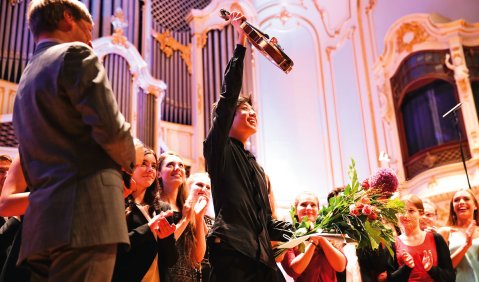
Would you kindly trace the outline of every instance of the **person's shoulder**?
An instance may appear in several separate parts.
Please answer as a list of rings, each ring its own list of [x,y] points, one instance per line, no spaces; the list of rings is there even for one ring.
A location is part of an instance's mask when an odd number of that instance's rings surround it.
[[[449,226],[443,226],[437,229],[437,233],[443,236],[443,237],[447,235],[447,236],[454,230]]]
[[[62,48],[66,54],[74,56],[87,57],[91,56],[95,56],[96,58],[96,55],[94,51],[91,47],[84,43],[80,42],[69,42],[65,43],[59,44],[59,48]]]
[[[448,226],[445,226],[438,228],[437,233],[435,231],[434,234],[436,241],[438,238],[438,236],[442,238],[446,243],[449,241],[450,234],[454,231],[452,227]]]

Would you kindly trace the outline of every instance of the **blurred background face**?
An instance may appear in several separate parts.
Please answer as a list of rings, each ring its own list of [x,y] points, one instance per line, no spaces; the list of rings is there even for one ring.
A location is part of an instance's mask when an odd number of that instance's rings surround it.
[[[409,201],[405,201],[406,207],[405,213],[401,214],[398,215],[398,218],[400,226],[405,229],[414,229],[419,223],[420,216],[421,216],[419,211],[415,205]]]
[[[436,227],[437,225],[437,219],[436,210],[434,206],[428,203],[423,203],[424,209],[424,213],[421,217],[420,221],[421,227],[421,229],[423,229],[431,227]]]
[[[211,199],[211,182],[209,177],[206,174],[196,175],[195,177],[189,188],[190,189],[189,193],[190,192],[198,190],[198,196],[203,196],[209,199]]]
[[[2,188],[9,168],[11,164],[11,162],[6,160],[0,160],[0,188]]]
[[[132,176],[138,188],[146,189],[147,187],[151,186],[155,179],[156,178],[157,164],[155,156],[152,154],[144,155],[143,160],[137,164]]]
[[[297,215],[300,221],[302,221],[305,216],[308,220],[312,222],[316,220],[318,214],[319,204],[317,200],[313,195],[307,194],[301,194],[298,199],[298,203],[296,207],[297,211]]]

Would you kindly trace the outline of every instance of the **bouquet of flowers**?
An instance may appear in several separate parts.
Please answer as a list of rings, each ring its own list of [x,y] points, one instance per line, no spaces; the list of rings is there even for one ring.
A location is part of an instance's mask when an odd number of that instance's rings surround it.
[[[390,245],[394,242],[394,236],[391,228],[397,225],[396,213],[404,213],[404,203],[397,198],[391,198],[398,186],[398,180],[394,171],[388,168],[381,168],[372,176],[360,183],[358,179],[354,160],[352,160],[349,170],[350,183],[345,187],[344,192],[335,197],[331,198],[328,206],[322,207],[315,222],[310,224],[305,218],[300,222],[297,221],[295,208],[293,206],[290,212],[292,218],[294,231],[292,240],[300,238],[308,238],[312,235],[317,233],[324,234],[330,233],[343,235],[343,238],[353,239],[357,243],[357,248],[361,249],[366,248],[376,250],[381,243],[388,249],[391,255],[394,255]],[[279,255],[285,250],[280,248],[275,250],[275,255]],[[300,243],[298,248],[304,251],[304,244]]]

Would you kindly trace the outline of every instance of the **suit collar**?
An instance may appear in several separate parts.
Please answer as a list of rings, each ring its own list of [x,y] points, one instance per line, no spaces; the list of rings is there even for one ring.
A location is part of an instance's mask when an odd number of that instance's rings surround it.
[[[40,41],[37,45],[35,49],[34,53],[37,53],[49,48],[55,45],[60,44],[60,42],[47,40],[48,41]]]

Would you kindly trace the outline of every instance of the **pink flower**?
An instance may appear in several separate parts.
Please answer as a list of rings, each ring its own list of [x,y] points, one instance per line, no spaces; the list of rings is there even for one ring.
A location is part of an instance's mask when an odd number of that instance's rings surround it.
[[[349,207],[350,213],[351,215],[358,216],[360,214],[360,210],[358,209],[357,208],[355,204],[351,204]]]
[[[362,209],[362,213],[365,215],[370,215],[372,211],[372,209],[370,205],[367,204],[366,203]]]
[[[363,209],[364,205],[364,203],[360,202],[358,202],[354,205],[356,205],[356,209],[361,210]]]
[[[376,173],[369,178],[369,183],[370,187],[381,190],[381,192],[386,193],[392,193],[396,192],[398,185],[398,180],[396,174],[392,169],[388,168],[381,168],[376,171]]]

